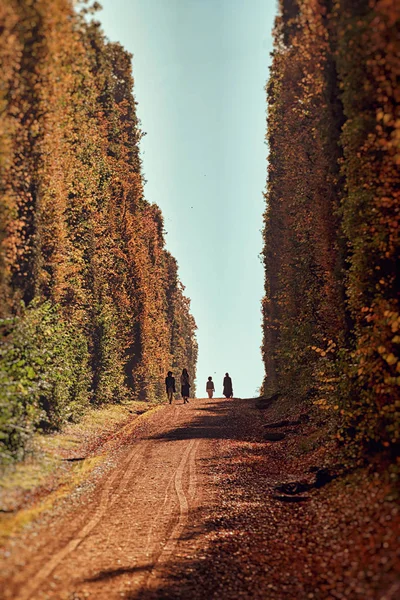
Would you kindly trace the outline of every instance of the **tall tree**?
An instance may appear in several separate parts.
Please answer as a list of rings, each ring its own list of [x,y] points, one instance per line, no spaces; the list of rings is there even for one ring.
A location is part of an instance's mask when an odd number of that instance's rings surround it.
[[[190,365],[194,377],[197,352],[194,323],[176,271],[171,273],[171,258],[165,247],[161,209],[145,200],[139,146],[142,134],[136,112],[130,55],[118,44],[109,43],[97,22],[75,11],[72,0],[0,0],[0,59],[4,82],[0,90],[1,185],[0,189],[1,243],[0,281],[1,331],[5,350],[0,352],[1,382],[9,403],[1,405],[0,426],[4,447],[16,454],[27,438],[15,432],[32,430],[35,425],[58,427],[67,419],[77,419],[89,402],[96,404],[119,401],[129,396],[150,400],[161,397],[165,372],[173,365]],[[52,343],[44,344],[45,332],[52,336]],[[185,342],[176,342],[177,327]]]
[[[400,428],[398,410],[400,378],[399,345],[399,243],[398,150],[399,118],[397,81],[400,67],[396,45],[400,8],[396,1],[282,0],[276,24],[273,63],[268,88],[268,141],[270,149],[264,235],[264,260],[266,276],[266,294],[263,302],[264,328],[263,352],[266,369],[265,390],[282,389],[302,399],[312,396],[319,404],[336,406],[342,417],[338,432],[339,439],[349,436],[357,439],[360,448],[382,445],[395,447],[399,442]]]

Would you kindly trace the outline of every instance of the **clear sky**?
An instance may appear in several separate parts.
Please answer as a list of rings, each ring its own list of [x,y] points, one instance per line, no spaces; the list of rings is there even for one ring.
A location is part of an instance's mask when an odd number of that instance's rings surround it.
[[[222,378],[227,370],[233,379],[235,397],[253,396],[264,378],[261,357],[261,299],[263,295],[263,269],[259,257],[262,247],[261,235],[267,148],[265,144],[266,114],[265,86],[272,47],[272,30],[276,9],[275,0],[102,0],[103,10],[97,14],[109,39],[120,42],[132,54],[138,115],[147,134],[141,143],[146,198],[160,206],[164,214],[167,246],[178,261],[181,279],[192,302],[192,311],[198,326],[199,357],[197,378],[198,396],[204,396],[206,376],[213,375],[217,396],[222,395]]]

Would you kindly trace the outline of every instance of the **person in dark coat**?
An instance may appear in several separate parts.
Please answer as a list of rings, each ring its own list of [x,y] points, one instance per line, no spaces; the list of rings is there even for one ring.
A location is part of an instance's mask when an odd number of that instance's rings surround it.
[[[175,379],[172,375],[172,371],[169,371],[165,380],[166,390],[167,396],[170,404],[172,403],[173,395],[176,391],[175,386]]]
[[[189,402],[188,397],[189,399],[190,391],[190,384],[188,371],[185,367],[182,372],[181,379],[181,394],[185,404]]]
[[[232,381],[228,373],[226,373],[223,382],[223,395],[227,398],[232,398],[233,396],[233,390]]]

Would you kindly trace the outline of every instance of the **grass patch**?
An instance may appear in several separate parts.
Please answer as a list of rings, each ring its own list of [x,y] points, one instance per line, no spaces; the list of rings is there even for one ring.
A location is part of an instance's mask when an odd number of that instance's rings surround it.
[[[78,486],[85,481],[95,468],[105,460],[105,456],[96,456],[87,459],[81,463],[73,465],[69,473],[68,482],[57,487],[58,488],[48,494],[41,500],[28,508],[19,510],[15,513],[2,515],[0,518],[0,543],[4,544],[8,538],[30,523],[37,519],[40,515],[49,510],[58,502],[67,496]]]
[[[44,512],[51,509],[55,503],[67,496],[91,474],[94,468],[107,458],[101,445],[118,433],[122,433],[125,427],[129,427],[139,419],[146,419],[163,406],[134,401],[130,401],[123,404],[106,406],[98,409],[91,409],[85,414],[80,422],[66,425],[61,432],[50,434],[37,434],[34,438],[25,460],[10,466],[4,472],[0,481],[0,541],[3,542],[22,528],[36,519]],[[85,459],[74,463],[73,458]]]
[[[89,410],[78,423],[69,424],[64,427],[62,432],[50,435],[45,435],[37,436],[35,442],[36,448],[46,452],[51,452],[61,453],[76,450],[78,445],[88,441],[91,437],[95,437],[115,429],[125,421],[129,421],[141,411],[148,411],[152,405],[137,401],[131,401],[123,404],[113,405],[109,405],[103,408]]]

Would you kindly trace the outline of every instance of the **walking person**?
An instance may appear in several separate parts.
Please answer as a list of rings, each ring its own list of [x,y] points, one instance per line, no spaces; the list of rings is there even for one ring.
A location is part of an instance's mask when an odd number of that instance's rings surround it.
[[[214,384],[212,380],[212,376],[208,377],[208,380],[206,384],[206,391],[208,394],[209,399],[213,398],[213,394],[215,390]]]
[[[165,379],[166,390],[167,396],[168,399],[170,404],[172,403],[173,395],[176,391],[175,386],[175,378],[171,375],[173,375],[171,371],[168,371],[167,377]]]
[[[233,390],[232,381],[228,373],[226,373],[223,382],[223,395],[227,398],[232,398],[233,396]]]
[[[190,384],[188,371],[185,367],[182,372],[181,378],[181,394],[185,404],[189,402],[188,397],[189,399],[190,391]]]

